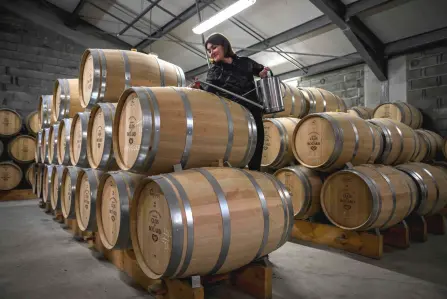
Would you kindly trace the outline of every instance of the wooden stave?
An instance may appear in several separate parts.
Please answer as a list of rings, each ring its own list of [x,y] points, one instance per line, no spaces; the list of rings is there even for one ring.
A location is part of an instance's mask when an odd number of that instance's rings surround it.
[[[323,184],[323,180],[317,172],[313,170],[299,165],[291,166],[280,169],[275,172],[274,175],[285,187],[289,193],[292,199],[292,204],[294,203],[293,198],[293,194],[285,182],[278,178],[278,176],[280,173],[285,171],[293,173],[302,183],[306,190],[303,201],[304,203],[302,207],[297,214],[294,209],[294,219],[300,219],[304,220],[309,218],[321,211],[320,196],[321,189]]]
[[[42,142],[42,130],[39,130],[36,136],[36,145],[35,158],[35,162],[37,163],[41,163],[41,155],[40,157]],[[0,154],[1,156],[1,152]]]
[[[44,165],[43,180],[42,196],[43,200],[45,203],[49,203],[51,206],[51,198],[49,198],[50,193],[51,194],[50,190],[52,189],[52,182],[51,178],[52,178],[53,165]]]
[[[300,89],[283,82],[281,85],[286,87],[286,93],[283,98],[284,102],[285,110],[281,112],[270,114],[265,114],[265,118],[291,117],[299,118],[303,117],[308,114],[309,108],[309,103]],[[299,94],[300,108],[298,112],[297,110],[296,112],[297,100],[296,94]],[[288,109],[289,105],[290,101],[290,110]]]
[[[390,165],[394,165],[408,162],[412,158],[414,154],[417,141],[416,139],[417,137],[413,130],[408,126],[404,124],[391,119],[383,118],[375,118],[367,121],[374,124],[380,128],[383,138],[384,142],[384,148],[382,157],[376,162],[380,164]],[[412,134],[412,145],[410,148],[408,144],[405,148],[405,141],[409,134]],[[392,136],[398,136],[400,141],[400,148],[396,151],[395,141]],[[407,148],[407,152],[403,150]],[[404,131],[407,136],[404,136]]]
[[[437,154],[439,147],[437,140],[437,135],[439,136],[438,134],[434,133],[435,134],[429,133],[432,131],[422,129],[418,129],[414,131],[419,135],[417,136],[421,137],[423,141],[424,140],[427,146],[427,150],[426,154],[422,159],[421,161],[426,162],[436,159]]]
[[[78,79],[68,79],[65,78],[61,79],[56,79],[54,83],[53,91],[52,106],[52,112],[51,117],[53,123],[60,121],[66,118],[72,118],[76,113],[85,111],[84,110],[81,105],[78,87],[79,86]],[[57,99],[57,90],[60,85],[61,87],[61,94],[59,99]],[[57,107],[57,102],[59,102],[59,112],[58,114]]]
[[[325,180],[321,193],[321,206],[323,211],[329,220],[335,225],[345,230],[356,231],[364,231],[376,228],[380,230],[386,229],[398,223],[411,214],[417,204],[417,196],[413,196],[413,194],[416,189],[415,185],[409,180],[405,178],[405,174],[391,166],[375,164],[366,164],[342,170],[333,174]],[[357,227],[347,227],[336,222],[331,216],[326,206],[324,198],[324,194],[330,183],[330,180],[336,176],[343,174],[344,173],[350,173],[354,174],[362,180],[369,187],[373,201],[373,207],[371,213],[366,221]],[[393,220],[398,202],[400,205],[401,201],[397,199],[397,195],[390,178],[389,173],[385,173],[383,170],[391,171],[395,173],[399,173],[404,181],[410,195],[411,200],[405,214],[399,218]],[[388,187],[389,192],[391,195],[393,206],[390,214],[380,226],[376,223],[382,215],[381,214],[382,201],[380,189],[380,181],[382,181],[382,187]],[[374,172],[377,178],[372,177],[363,171],[367,170]],[[383,192],[383,195],[387,195],[387,192]],[[376,180],[381,178],[384,180]]]
[[[48,153],[49,143],[49,128],[45,128],[44,130],[43,128],[42,138],[41,157],[42,162],[46,164],[50,164],[49,159]]]
[[[358,149],[360,147],[360,143],[364,144],[365,140],[361,141],[359,140],[364,137],[359,132],[359,128],[352,122],[358,120],[365,121],[363,120],[344,113],[331,112],[327,113],[318,113],[310,114],[302,119],[297,125],[293,134],[294,143],[293,146],[293,152],[297,160],[300,164],[312,169],[318,170],[324,172],[330,172],[342,168],[345,164],[349,162],[356,165],[367,163],[373,155],[373,148],[371,152],[366,161],[355,161],[352,159],[359,158]],[[323,163],[317,166],[310,165],[304,162],[299,156],[297,152],[296,145],[297,134],[300,127],[304,124],[306,120],[313,117],[320,117],[326,120],[330,123],[336,140],[335,141],[334,150],[329,158]],[[349,122],[349,128],[354,134],[355,145],[350,159],[343,159],[339,158],[347,151],[343,147],[342,135],[344,137],[343,129],[336,118],[338,117]],[[374,134],[369,124],[367,132],[371,137],[371,146],[375,145],[375,139]],[[361,158],[364,160],[364,157]]]
[[[384,149],[384,142],[380,131],[378,127],[373,124],[369,122],[366,124],[370,125],[370,129],[374,137],[373,142],[373,148],[371,156],[367,163],[370,164],[374,164],[377,160],[383,153]]]
[[[283,202],[282,208],[284,211],[283,218],[284,216],[284,224],[282,236],[279,239],[278,244],[274,243],[273,251],[282,246],[287,240],[293,225],[293,216],[292,207],[289,194],[284,186],[270,174],[244,170],[233,168],[224,168],[227,170],[235,171],[241,175],[244,179],[248,179],[254,191],[258,195],[257,200],[260,200],[259,194],[264,192],[260,186],[263,186],[257,181],[259,177],[271,183],[279,200]],[[177,266],[174,274],[170,275],[158,275],[152,272],[148,266],[146,265],[137,241],[137,236],[135,215],[137,211],[136,205],[138,204],[140,194],[147,184],[154,180],[158,180],[157,184],[161,186],[161,182],[165,182],[165,187],[169,188],[171,192],[179,191],[171,187],[177,185],[169,183],[178,173],[150,177],[145,179],[137,188],[135,192],[131,210],[131,229],[133,248],[135,255],[140,266],[144,273],[149,277],[153,279],[164,277],[188,277],[195,274],[189,273],[188,267],[187,263]],[[195,173],[205,177],[204,182],[209,182],[211,188],[219,187],[219,183],[213,174],[214,168],[201,168],[184,171],[182,174],[189,173]],[[215,266],[211,272],[205,274],[229,272],[225,268],[225,258],[224,256],[221,268]],[[214,179],[217,186],[209,180],[207,176]],[[190,202],[181,196],[182,203]],[[258,249],[258,254],[262,255],[263,251]],[[215,196],[220,191],[213,191]],[[223,195],[225,201],[225,192],[221,192]],[[168,192],[163,190],[166,197]],[[179,185],[183,188],[185,185]],[[266,214],[270,213],[264,210]],[[261,249],[264,245],[261,243]],[[172,231],[178,232],[177,229]],[[203,273],[196,273],[201,275]],[[267,238],[271,236],[270,234]]]
[[[348,112],[344,101],[330,91],[318,88],[308,87],[310,88],[299,88],[306,96],[309,102],[309,114],[325,112]],[[328,93],[332,98],[332,100],[327,99],[323,92]],[[335,103],[331,101],[335,101],[337,105],[337,108],[333,107]],[[315,94],[318,92],[319,96],[318,99]],[[320,101],[321,98],[321,103]]]
[[[111,103],[98,103],[91,109],[87,130],[87,157],[89,164],[91,168],[106,171],[115,171],[119,169],[118,165],[115,159],[113,148],[113,125],[115,116],[116,106],[118,105]],[[94,122],[96,114],[100,108],[103,113],[105,123],[104,134],[104,148],[102,157],[99,163],[97,164],[94,162],[92,150],[93,145],[92,142],[92,129]]]
[[[81,231],[97,232],[96,209],[96,205],[98,189],[100,178],[103,175],[103,171],[87,168],[80,168],[76,181],[75,209],[76,218],[78,226]],[[88,179],[89,185],[90,194],[89,199],[90,209],[90,213],[88,225],[86,227],[82,222],[80,212],[80,202],[81,198],[80,189],[81,191],[82,178],[85,173]]]
[[[444,140],[440,135],[435,132],[428,130],[424,130],[426,129],[422,130],[431,136],[432,136],[435,141],[435,143],[433,147],[435,150],[436,151],[432,154],[435,160],[436,157],[437,159],[438,153],[442,153],[442,149],[444,144]]]
[[[366,107],[358,106],[354,106],[356,107],[351,107],[351,108],[347,110],[347,113],[354,115],[366,120],[367,119],[371,119],[372,117],[370,109]],[[352,111],[353,111],[353,113],[349,112]]]
[[[40,129],[49,128],[52,123],[51,117],[52,99],[53,95],[41,95],[39,98],[38,111],[39,115],[38,119],[39,121],[39,125]]]
[[[36,139],[34,137],[27,135],[18,135],[8,143],[8,156],[17,163],[20,164],[26,164],[31,162],[35,160],[32,158],[28,160],[19,160],[12,151],[11,149],[14,143],[18,141],[17,140],[25,138],[30,140],[35,147],[36,143]],[[33,152],[35,153],[35,148]]]
[[[120,129],[120,115],[125,104],[128,96],[134,93],[141,99],[140,103],[143,102],[143,112],[146,110],[153,112],[156,119],[160,119],[160,111],[157,109],[153,111],[148,109],[155,104],[158,107],[156,96],[153,91],[154,88],[144,87],[133,87],[124,91],[116,109],[116,115],[113,126],[113,149],[116,161],[121,170],[137,173],[152,174],[156,174],[171,171],[172,165],[156,166],[164,168],[160,171],[153,171],[157,162],[156,153],[161,151],[157,146],[153,146],[151,151],[147,151],[149,147],[148,142],[152,139],[152,135],[147,137],[142,136],[142,144],[139,149],[139,153],[132,167],[127,167],[121,158],[119,140],[118,136]],[[248,128],[248,139],[245,154],[240,163],[231,162],[232,167],[243,167],[247,165],[253,155],[256,146],[257,130],[255,121],[251,113],[244,107],[239,105],[245,114],[245,118]],[[185,112],[187,123],[187,137],[191,137],[191,142],[188,147],[186,144],[182,156],[178,160],[183,168],[191,168],[187,165],[191,159],[190,151],[195,146],[192,142],[193,130],[188,126],[194,122],[191,115],[188,116],[188,113],[192,114],[191,106],[187,112]],[[172,88],[181,99],[185,100],[183,96],[183,90],[175,88]],[[160,140],[160,129],[155,130],[154,140]],[[222,97],[217,97],[220,101],[227,109],[228,105]],[[149,122],[143,118],[143,128],[149,124],[152,126],[152,122]],[[199,90],[186,89],[187,91],[196,92],[204,92]],[[235,127],[231,119],[231,124],[226,127]],[[232,148],[232,143],[228,142],[226,146],[230,145],[230,151]],[[186,94],[186,102],[190,105],[188,98]],[[232,137],[234,139],[235,132],[233,131]],[[227,162],[224,156],[222,161]],[[186,162],[181,161],[186,157]],[[216,157],[217,162],[220,157]],[[210,93],[210,96],[216,96]],[[231,150],[228,155],[231,156]]]
[[[17,183],[10,188],[0,188],[1,191],[7,191],[12,190],[17,187],[20,183],[22,179],[24,174],[23,173],[22,168],[21,170],[20,166],[13,162],[9,161],[2,161],[1,163],[0,161],[0,166],[5,165],[13,167],[17,170],[20,175],[19,174],[20,179]],[[9,172],[8,173],[9,175]]]
[[[397,169],[407,174],[415,183],[418,187],[419,203],[415,210],[415,213],[422,216],[429,216],[438,213],[443,207],[447,205],[447,175],[440,169],[424,163],[419,163],[413,162],[396,166]],[[435,186],[436,196],[434,203],[428,199],[430,195],[427,193],[430,191],[427,185],[429,181]],[[415,171],[414,167],[419,168]],[[441,188],[443,192],[440,194]],[[431,202],[434,205],[430,206]]]
[[[43,164],[38,164],[37,175],[37,182],[36,195],[37,197],[42,199],[43,195],[42,193],[43,185],[43,172],[45,165]]]
[[[96,103],[103,102],[118,102],[120,94],[127,88],[131,86],[141,86],[136,81],[141,82],[142,80],[146,81],[144,85],[145,85],[152,80],[138,78],[134,81],[131,72],[131,62],[128,55],[143,54],[138,52],[119,50],[91,49],[86,49],[81,58],[79,78],[79,91],[81,107],[91,109]],[[122,85],[121,91],[107,93],[107,86],[108,80],[107,73],[111,73],[107,66],[107,56],[116,54],[121,52],[124,72],[122,74],[122,78],[125,82]],[[151,55],[151,57],[155,59],[158,65],[160,83],[155,83],[154,86],[170,86],[175,84],[168,84],[166,76],[170,74],[165,72],[165,68],[168,66],[172,66],[175,70],[177,79],[177,87],[186,86],[186,81],[184,73],[180,67],[160,59],[158,57]],[[84,98],[83,84],[84,78],[84,66],[90,54],[93,60],[93,69],[94,67],[92,94],[88,102]]]
[[[34,111],[30,113],[29,113],[25,120],[25,125],[27,129],[28,133],[34,136],[36,136],[39,130],[39,125],[37,122],[37,131],[33,130],[31,123],[33,121],[33,117],[37,116],[37,119],[38,117],[38,111]],[[38,119],[37,120],[38,123]]]
[[[261,164],[261,166],[268,167],[276,168],[280,168],[286,166],[295,161],[295,156],[294,158],[292,147],[293,149],[293,131],[289,132],[282,122],[283,120],[287,120],[292,122],[298,125],[299,119],[288,117],[290,118],[270,118],[272,119],[265,118],[262,122],[272,122],[280,133],[280,144],[281,144],[279,153],[275,160],[269,164]]]
[[[102,243],[104,247],[110,250],[113,249],[128,249],[132,248],[132,243],[130,233],[130,209],[133,196],[139,182],[143,180],[146,176],[123,171],[111,171],[103,174],[100,179],[97,196],[96,207],[96,216],[98,232]],[[103,201],[103,192],[106,181],[109,177],[113,178],[117,187],[119,196],[120,225],[117,239],[115,244],[111,243],[107,238],[103,225],[102,213]]]
[[[64,166],[61,179],[61,188],[60,192],[61,196],[61,208],[64,219],[76,219],[75,199],[76,195],[76,183],[78,175],[81,169],[75,166]],[[66,206],[66,202],[65,197],[68,191],[70,194],[71,198],[69,207]],[[71,186],[70,190],[65,190],[66,186],[65,185],[65,181],[67,178],[71,180]]]
[[[71,166],[70,153],[70,135],[72,118],[66,118],[61,121],[59,125],[58,136],[58,144],[57,157],[57,161],[59,165]],[[66,139],[62,140],[62,136],[66,137],[64,138]],[[63,157],[62,153],[64,153]],[[64,148],[64,150],[61,149]]]
[[[56,211],[60,211],[61,209],[61,188],[62,176],[64,168],[64,166],[56,165],[51,165],[53,166],[53,170],[51,176],[51,201],[50,199],[51,208]],[[56,184],[56,180],[57,178],[57,182]]]
[[[33,183],[34,171],[35,163],[31,163],[27,168],[25,172],[25,173],[24,177],[27,183],[31,185],[34,194],[34,181]]]
[[[49,140],[48,159],[51,165],[52,164],[57,164],[58,162],[57,158],[58,156],[58,143],[59,139],[58,137],[60,124],[59,123],[55,123],[50,127],[49,134]]]
[[[17,131],[13,132],[10,134],[6,134],[0,133],[0,137],[11,137],[19,134],[21,130],[23,124],[22,119],[19,113],[16,111],[12,109],[6,108],[0,108],[0,111],[5,111],[10,112],[16,115],[16,121],[17,119],[19,123],[17,127],[18,127]]]
[[[71,122],[70,137],[70,148],[69,146],[70,161],[73,166],[84,168],[90,168],[89,162],[87,156],[87,137],[88,133],[87,129],[90,116],[90,111],[80,112],[76,114],[73,118]],[[78,119],[81,121],[82,133],[82,138],[80,154],[79,158],[77,163],[75,163],[73,149],[74,148],[73,143],[74,141],[73,134],[75,127],[76,122]]]

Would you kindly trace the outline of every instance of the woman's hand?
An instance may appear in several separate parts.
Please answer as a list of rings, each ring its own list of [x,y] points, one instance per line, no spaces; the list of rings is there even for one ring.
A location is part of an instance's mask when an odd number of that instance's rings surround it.
[[[262,78],[268,77],[267,76],[267,75],[270,70],[270,68],[268,67],[264,67],[264,69],[259,73],[259,77]]]

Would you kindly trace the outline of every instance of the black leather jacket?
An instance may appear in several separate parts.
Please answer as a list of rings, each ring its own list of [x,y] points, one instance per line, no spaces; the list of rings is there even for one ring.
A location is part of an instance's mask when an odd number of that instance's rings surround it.
[[[246,57],[242,57],[234,56],[231,64],[220,62],[214,64],[208,71],[206,81],[210,83],[235,93],[255,102],[259,103],[255,89],[254,76],[259,76],[259,74],[264,68],[264,66]],[[206,85],[202,87],[206,91],[225,97],[246,107],[251,111],[254,109],[261,110],[256,107],[223,92],[219,91],[212,87]]]

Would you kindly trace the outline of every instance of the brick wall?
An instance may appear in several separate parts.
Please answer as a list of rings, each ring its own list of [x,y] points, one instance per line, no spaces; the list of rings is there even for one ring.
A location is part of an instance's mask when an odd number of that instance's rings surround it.
[[[319,87],[330,91],[342,98],[348,107],[356,106],[365,104],[364,93],[364,64],[351,67],[327,73],[306,77],[301,77],[297,83],[299,87]]]
[[[424,127],[436,131],[442,135],[447,137],[447,47],[440,47],[408,55],[407,58],[407,99],[409,103],[421,109],[424,115]]]
[[[37,103],[38,95],[45,94],[52,94],[54,80],[58,78],[71,78],[78,77],[78,68],[80,56],[85,48],[56,33],[22,18],[8,10],[0,7],[0,106],[15,109],[24,117],[29,113],[37,109]]]

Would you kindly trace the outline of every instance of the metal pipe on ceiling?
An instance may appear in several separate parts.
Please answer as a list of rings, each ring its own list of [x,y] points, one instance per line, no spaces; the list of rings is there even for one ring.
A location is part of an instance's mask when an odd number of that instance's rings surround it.
[[[118,35],[122,35],[125,32],[131,27],[139,20],[151,10],[153,9],[153,7],[157,5],[161,0],[155,0],[154,2],[150,2],[152,3],[145,9],[135,18],[129,23],[126,26],[126,27],[121,30],[118,34]]]

